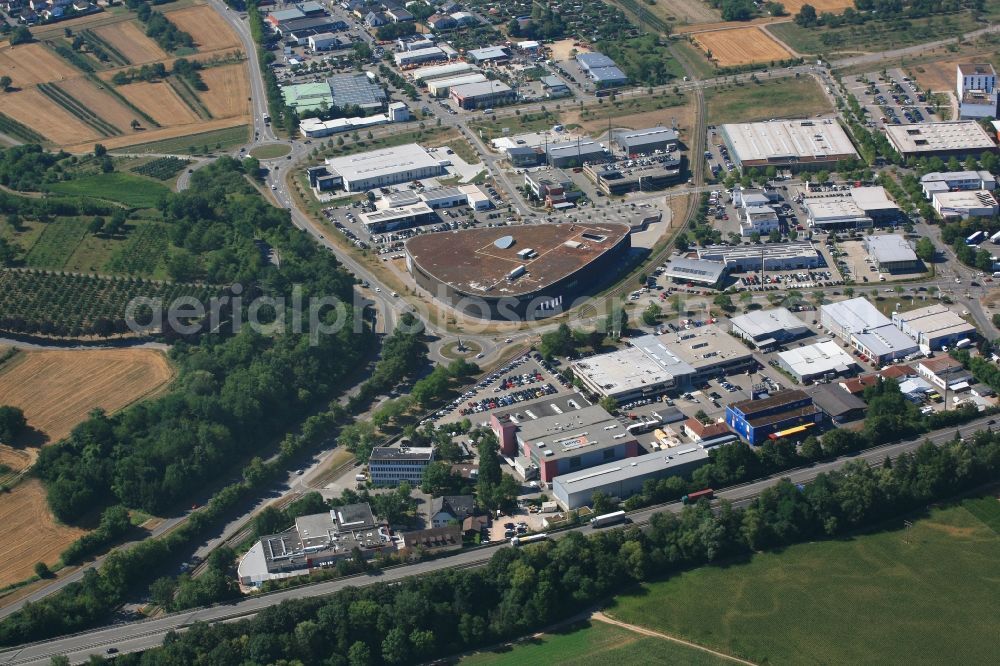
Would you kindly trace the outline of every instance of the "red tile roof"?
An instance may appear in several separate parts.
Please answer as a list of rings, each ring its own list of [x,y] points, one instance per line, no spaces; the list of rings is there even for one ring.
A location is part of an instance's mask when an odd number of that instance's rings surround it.
[[[685,428],[702,439],[709,439],[730,433],[730,429],[725,422],[719,422],[706,425],[697,419],[690,417],[684,423]]]

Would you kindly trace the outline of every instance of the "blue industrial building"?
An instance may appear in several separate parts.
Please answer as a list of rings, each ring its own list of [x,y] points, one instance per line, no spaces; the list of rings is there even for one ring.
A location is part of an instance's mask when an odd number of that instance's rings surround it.
[[[752,445],[758,445],[769,439],[778,439],[784,437],[792,437],[808,432],[822,421],[822,413],[814,406],[812,398],[801,390],[784,390],[765,398],[745,400],[727,406],[725,419],[728,426],[745,441]]]

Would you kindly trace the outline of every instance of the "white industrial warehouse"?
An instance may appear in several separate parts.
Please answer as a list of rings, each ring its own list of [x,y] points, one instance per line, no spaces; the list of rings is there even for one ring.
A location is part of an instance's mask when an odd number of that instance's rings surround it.
[[[915,339],[923,351],[939,350],[946,346],[951,346],[965,338],[974,339],[976,332],[974,326],[943,304],[940,303],[909,311],[892,313],[892,323],[904,333]]]
[[[802,204],[806,211],[809,226],[825,230],[865,228],[896,219],[900,213],[899,207],[889,198],[884,188],[880,186],[858,187],[846,191],[826,192],[812,192],[805,195]]]
[[[852,299],[834,303],[824,304],[820,306],[820,323],[828,331],[846,341],[850,341],[851,335],[890,324],[892,322],[864,297],[857,297]]]
[[[731,318],[732,332],[762,350],[770,349],[777,345],[806,335],[810,329],[805,323],[786,308],[774,308],[776,309],[751,311],[746,314]]]
[[[979,123],[973,120],[916,123],[903,125],[886,125],[885,130],[887,138],[894,148],[904,157],[936,156],[978,154],[984,151],[995,151],[996,145]]]
[[[910,244],[901,234],[887,234],[885,235],[869,235],[864,237],[864,245],[866,250],[879,271],[890,273],[903,273],[915,271],[922,268],[922,264]]]
[[[443,175],[445,171],[444,165],[436,158],[429,154],[427,150],[417,144],[404,144],[404,145],[341,157],[330,158],[325,161],[326,169],[333,178],[331,184],[334,188],[338,186],[349,192],[361,192],[376,188],[415,180]]]
[[[931,199],[934,210],[944,218],[991,217],[997,215],[1000,210],[997,201],[988,190],[967,190],[965,191],[954,191],[934,192]]]
[[[828,340],[778,353],[778,362],[781,368],[797,379],[801,384],[818,378],[845,375],[853,371],[857,367],[854,359],[833,340]]]
[[[553,496],[563,510],[571,510],[591,504],[594,492],[602,492],[611,497],[623,500],[640,492],[646,480],[689,474],[709,460],[708,451],[700,446],[685,446],[655,452],[601,465],[573,473],[556,476],[552,483]]]
[[[776,166],[784,168],[808,167],[821,168],[832,165],[840,160],[857,158],[858,154],[846,133],[836,120],[832,119],[817,120],[783,120],[722,125],[720,129],[723,139],[731,152],[733,162],[741,168]]]

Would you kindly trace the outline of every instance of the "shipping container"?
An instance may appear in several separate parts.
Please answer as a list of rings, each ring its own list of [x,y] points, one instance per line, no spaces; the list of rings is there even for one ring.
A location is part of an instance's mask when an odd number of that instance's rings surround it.
[[[710,488],[687,494],[681,498],[684,504],[694,504],[703,499],[711,500],[714,496],[714,490]]]

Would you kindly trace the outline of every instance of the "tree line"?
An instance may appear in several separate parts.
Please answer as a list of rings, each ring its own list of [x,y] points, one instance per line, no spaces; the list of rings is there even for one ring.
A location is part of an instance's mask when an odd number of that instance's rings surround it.
[[[191,34],[181,30],[160,12],[153,10],[150,3],[145,0],[125,0],[126,7],[135,12],[137,17],[145,26],[145,35],[155,40],[165,51],[172,52],[182,48],[193,48],[195,44]],[[153,1],[153,5],[164,4],[166,3]]]
[[[809,486],[797,487],[786,480],[767,490],[743,510],[724,503],[715,511],[705,501],[678,514],[654,514],[647,529],[630,528],[606,531],[589,537],[574,532],[561,539],[519,549],[502,547],[485,567],[463,570],[443,570],[394,583],[348,588],[327,597],[286,601],[242,622],[192,626],[182,634],[169,634],[162,647],[140,654],[120,655],[116,661],[127,666],[165,666],[177,664],[293,663],[356,666],[409,664],[435,659],[536,631],[643,581],[664,578],[691,567],[741,557],[803,541],[832,537],[887,520],[994,479],[1000,470],[1000,436],[982,432],[968,442],[956,441],[938,448],[929,444],[876,468],[855,460],[841,471],[820,475]]]
[[[833,28],[849,25],[860,25],[872,20],[905,20],[923,18],[936,15],[954,13],[968,9],[983,12],[985,5],[984,0],[855,0],[855,7],[847,7],[841,13],[827,12],[818,13],[812,4],[803,4],[795,18],[795,22],[802,27],[824,26]]]

